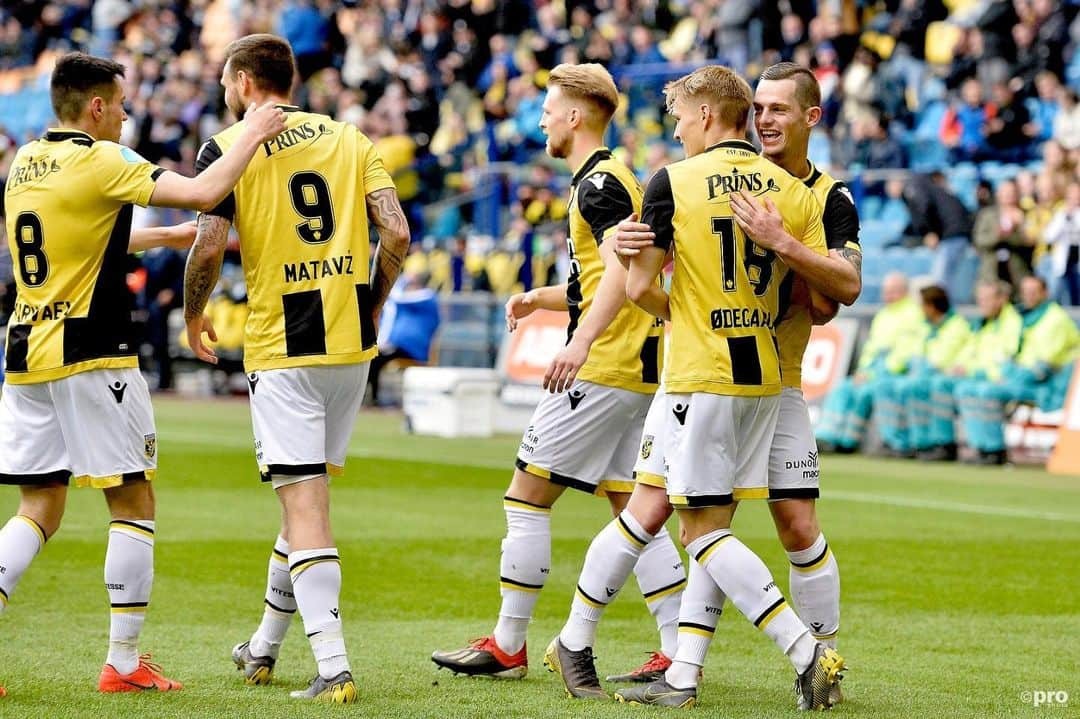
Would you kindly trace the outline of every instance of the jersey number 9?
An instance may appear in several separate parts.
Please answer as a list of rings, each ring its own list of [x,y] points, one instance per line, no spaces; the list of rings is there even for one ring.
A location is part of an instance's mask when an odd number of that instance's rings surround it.
[[[335,223],[331,197],[328,185],[324,177],[315,171],[303,171],[293,174],[289,181],[289,192],[294,209],[299,215],[307,220],[296,225],[296,231],[302,241],[309,244],[324,244],[330,240],[335,230]]]
[[[724,292],[736,292],[737,241],[740,233],[732,217],[712,217],[712,232],[720,236],[721,277]],[[746,236],[743,254],[743,263],[747,279],[757,297],[763,296],[767,290],[772,277],[774,252],[760,249],[750,238]]]
[[[43,249],[44,239],[42,224],[37,214],[33,212],[24,212],[18,215],[15,225],[15,242],[18,253],[18,259],[20,274],[25,287],[38,287],[44,284],[49,274],[49,264]]]

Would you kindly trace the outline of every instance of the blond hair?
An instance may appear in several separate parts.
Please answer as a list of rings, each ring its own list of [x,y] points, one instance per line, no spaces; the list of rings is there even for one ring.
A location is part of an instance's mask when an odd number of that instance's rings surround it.
[[[700,100],[711,105],[722,123],[737,130],[745,130],[748,120],[749,112],[753,99],[752,92],[747,82],[732,69],[718,65],[709,65],[700,68],[680,78],[666,84],[664,88],[667,108],[669,112],[680,99]]]
[[[614,114],[619,102],[619,94],[613,79],[609,72],[601,65],[596,63],[574,64],[563,63],[553,68],[548,78],[548,86],[558,86],[569,97],[589,103],[597,112],[596,119],[606,125]]]

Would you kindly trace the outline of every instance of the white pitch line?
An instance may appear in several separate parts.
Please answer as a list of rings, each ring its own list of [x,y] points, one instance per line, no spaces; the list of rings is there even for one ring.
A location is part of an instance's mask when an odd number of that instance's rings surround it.
[[[1080,523],[1080,516],[1041,511],[1015,507],[1002,507],[953,502],[940,500],[927,500],[897,496],[838,491],[833,491],[826,489],[823,493],[822,501],[834,500],[907,507],[1006,517]]]

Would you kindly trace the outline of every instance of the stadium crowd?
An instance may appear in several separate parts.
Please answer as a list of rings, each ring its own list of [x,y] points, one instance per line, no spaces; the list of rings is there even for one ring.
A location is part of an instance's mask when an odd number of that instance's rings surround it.
[[[149,160],[191,172],[196,150],[226,119],[218,80],[224,44],[245,32],[277,31],[296,47],[302,82],[297,99],[306,107],[355,123],[373,139],[400,189],[417,237],[426,237],[434,286],[446,290],[490,289],[499,292],[557,270],[562,246],[554,226],[563,221],[565,176],[526,164],[542,160],[543,138],[537,126],[548,68],[561,61],[598,61],[612,68],[625,97],[611,141],[644,179],[674,155],[658,95],[663,83],[689,65],[716,58],[752,76],[780,58],[811,66],[823,87],[824,118],[810,151],[813,160],[840,173],[948,170],[940,180],[962,203],[939,211],[926,182],[855,182],[869,241],[864,243],[882,268],[899,259],[908,274],[930,273],[961,301],[970,301],[975,277],[994,273],[993,257],[1009,257],[998,271],[1013,281],[1037,268],[1057,292],[1077,298],[1075,262],[1069,251],[1075,232],[1067,222],[1049,223],[1059,209],[1077,178],[1080,126],[1077,3],[1045,0],[911,0],[761,3],[756,0],[531,2],[516,0],[358,2],[295,0],[241,3],[224,0],[23,0],[0,9],[0,144],[9,161],[12,148],[43,128],[50,116],[43,80],[57,51],[75,47],[113,56],[126,65],[130,116],[123,139]],[[1018,185],[982,202],[1007,207],[1001,233],[979,232],[980,223],[961,215],[979,210],[979,179],[996,185],[1013,178]],[[877,301],[881,285],[871,282],[865,299]]]
[[[190,174],[199,145],[229,121],[219,83],[222,51],[229,41],[248,32],[279,32],[295,47],[301,79],[297,100],[306,107],[355,124],[373,139],[396,183],[418,241],[408,262],[409,275],[442,292],[489,291],[499,296],[566,276],[564,176],[546,159],[538,120],[549,68],[562,61],[600,61],[611,69],[624,96],[609,142],[643,180],[677,155],[660,99],[662,83],[694,64],[717,58],[752,77],[771,62],[790,59],[812,68],[822,87],[824,114],[811,142],[811,159],[848,180],[861,209],[866,303],[886,300],[885,269],[929,277],[956,305],[974,302],[976,283],[1009,282],[1018,301],[1026,276],[1043,278],[1050,300],[1080,305],[1080,23],[1075,0],[908,0],[764,3],[756,0],[529,2],[522,0],[402,0],[386,3],[315,0],[21,0],[0,8],[0,179],[19,144],[42,130],[51,120],[46,80],[55,55],[72,47],[108,55],[125,64],[129,118],[122,139],[150,161]],[[131,279],[161,388],[171,386],[169,313],[179,306],[183,254],[162,247],[133,260]],[[246,291],[234,245],[210,310],[218,319],[223,345],[239,348]],[[0,254],[0,324],[11,299],[11,260]],[[184,214],[144,211],[136,225],[185,220]]]

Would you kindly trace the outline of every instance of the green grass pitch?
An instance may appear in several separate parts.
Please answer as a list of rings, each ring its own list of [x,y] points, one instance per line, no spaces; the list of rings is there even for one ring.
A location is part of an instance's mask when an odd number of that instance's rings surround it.
[[[160,460],[155,588],[142,646],[187,686],[182,692],[151,696],[100,696],[95,689],[107,642],[107,596],[101,581],[108,515],[97,491],[72,489],[65,524],[32,566],[0,619],[0,681],[12,695],[0,701],[1,717],[284,717],[346,714],[369,717],[645,717],[650,708],[576,704],[564,698],[557,678],[542,669],[542,651],[564,619],[587,543],[609,518],[606,502],[569,491],[553,513],[553,567],[530,631],[531,674],[521,682],[472,680],[437,671],[428,658],[434,648],[454,648],[491,630],[498,609],[498,551],[504,523],[501,501],[518,438],[444,440],[403,436],[397,415],[365,413],[358,424],[346,477],[333,483],[333,522],[344,571],[342,613],[361,702],[351,707],[297,705],[286,692],[305,686],[315,667],[300,626],[292,627],[272,687],[244,687],[228,657],[231,645],[250,636],[261,614],[265,569],[278,521],[277,500],[255,473],[246,403],[157,401]],[[840,648],[852,667],[844,684],[848,700],[835,714],[853,717],[934,717],[1075,716],[1080,704],[1080,611],[1075,554],[1080,542],[1080,481],[1029,469],[973,469],[948,465],[824,457],[822,523],[842,569],[843,619]],[[778,717],[794,715],[791,671],[785,659],[728,604],[709,659],[697,712],[712,717]],[[600,675],[635,667],[657,643],[652,622],[633,584],[607,613],[596,650]],[[764,558],[785,590],[789,572],[764,505],[747,501],[736,518],[736,533]],[[1072,707],[1034,707],[1020,695],[1030,691],[1070,692]],[[0,489],[3,518],[16,508],[16,490]]]

